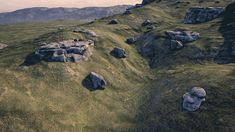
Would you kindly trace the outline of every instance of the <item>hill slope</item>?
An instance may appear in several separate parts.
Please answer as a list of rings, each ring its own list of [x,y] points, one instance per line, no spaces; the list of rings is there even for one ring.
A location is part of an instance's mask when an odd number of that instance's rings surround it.
[[[56,20],[70,20],[68,19],[75,20],[90,21],[104,17],[111,16],[117,14],[123,13],[130,5],[118,5],[120,6],[106,7],[98,7],[78,8],[53,8],[39,7],[23,9],[12,12],[4,13],[0,13],[0,24],[7,24],[23,22],[38,22]]]
[[[222,45],[227,44],[227,36],[230,38],[225,25],[234,23],[233,14],[229,13],[233,8],[230,7],[223,18],[219,18],[209,22],[195,25],[188,25],[181,23],[188,8],[199,5],[198,0],[188,0],[178,3],[163,0],[157,3],[154,2],[143,7],[132,10],[132,14],[126,15],[117,15],[99,20],[97,20],[93,23],[77,25],[72,25],[61,30],[54,29],[36,38],[36,30],[35,35],[29,37],[25,34],[27,27],[22,27],[19,35],[23,38],[29,39],[21,41],[14,41],[9,37],[12,33],[8,30],[4,32],[0,33],[0,38],[3,43],[7,43],[9,47],[0,51],[0,87],[1,91],[0,98],[0,126],[3,131],[123,131],[213,131],[234,131],[235,121],[235,106],[234,102],[235,92],[235,68],[233,63],[227,64],[217,64],[214,60],[215,55],[198,59],[193,58],[196,53],[201,53],[211,54],[219,50]],[[25,60],[26,56],[35,51],[41,42],[56,42],[69,39],[79,39],[93,39],[96,44],[93,56],[87,61],[79,63],[53,63],[43,62],[27,67],[20,66]],[[166,50],[164,46],[165,31],[179,29],[186,29],[199,32],[201,36],[200,40],[193,42],[180,51],[169,53],[163,52]],[[204,88],[207,92],[206,102],[204,102],[199,110],[195,112],[187,112],[182,109],[182,95],[196,85]],[[108,84],[105,90],[91,92],[82,85],[82,80],[92,71],[96,72],[104,76]],[[126,49],[127,55],[127,59],[116,59],[109,54],[114,47],[121,47]],[[100,36],[97,38],[91,38],[82,34],[73,32],[78,26],[95,31]],[[226,6],[232,2],[232,0],[221,0],[219,4],[209,0],[205,0],[203,6]],[[149,31],[140,25],[148,18],[155,23],[156,29]],[[142,56],[140,50],[149,46],[155,53],[151,56]],[[133,45],[129,45],[125,43],[126,39],[133,36],[143,36]],[[118,20],[121,24],[113,25],[107,24],[114,18]],[[229,32],[233,32],[233,28],[229,28]],[[1,29],[7,28],[1,25]],[[12,30],[18,29],[15,26]],[[38,27],[43,27],[39,23]]]

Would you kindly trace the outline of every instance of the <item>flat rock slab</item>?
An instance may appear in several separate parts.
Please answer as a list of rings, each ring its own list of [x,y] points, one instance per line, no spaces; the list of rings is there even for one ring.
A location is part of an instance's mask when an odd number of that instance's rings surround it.
[[[195,24],[207,22],[219,17],[225,10],[225,8],[223,7],[209,7],[205,8],[201,7],[191,7],[187,12],[185,17],[184,19],[184,23],[187,24]]]
[[[94,42],[90,40],[85,41],[69,40],[65,40],[67,41],[58,42],[58,43],[56,42],[44,45],[39,48],[35,53],[36,56],[42,60],[48,61],[51,62],[79,62],[85,60],[87,60],[92,54],[92,47],[94,46]]]
[[[9,46],[8,45],[1,43],[0,44],[0,50],[5,48]]]

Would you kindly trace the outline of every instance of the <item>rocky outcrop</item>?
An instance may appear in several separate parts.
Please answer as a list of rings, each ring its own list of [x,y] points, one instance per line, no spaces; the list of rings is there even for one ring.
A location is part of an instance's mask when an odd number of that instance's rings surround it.
[[[191,91],[184,94],[183,97],[183,108],[188,111],[191,112],[195,111],[199,109],[201,105],[201,103],[205,101],[206,93],[206,92],[203,88],[195,87],[191,89]]]
[[[122,48],[117,47],[115,48],[111,51],[111,55],[112,55],[117,58],[126,58],[126,53],[124,49]]]
[[[83,82],[83,85],[91,91],[102,89],[106,89],[105,88],[107,84],[103,76],[100,75],[94,72],[92,72],[83,80],[82,84]]]
[[[119,23],[117,19],[113,19],[108,23],[111,24],[118,24]]]
[[[64,41],[56,43],[52,43],[41,46],[35,53],[36,56],[42,60],[48,61],[51,62],[81,62],[79,61],[87,60],[92,54],[92,47],[94,46],[94,42],[90,40],[86,41],[68,40],[66,41]]]
[[[166,34],[170,39],[179,41],[183,43],[186,43],[195,41],[199,39],[200,35],[199,33],[190,31],[167,31]]]
[[[8,45],[1,43],[0,44],[0,50],[5,48],[9,46]]]
[[[225,8],[221,7],[209,7],[205,8],[201,7],[192,7],[187,11],[186,15],[184,19],[184,23],[187,24],[196,24],[210,21],[214,19],[219,17],[225,10]]]

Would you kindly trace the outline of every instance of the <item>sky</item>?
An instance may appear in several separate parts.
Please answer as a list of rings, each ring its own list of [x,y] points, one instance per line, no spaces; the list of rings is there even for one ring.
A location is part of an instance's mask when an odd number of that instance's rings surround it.
[[[126,4],[134,4],[141,3],[142,0],[0,0],[0,12],[4,12],[13,11],[19,9],[27,8],[32,7],[78,7],[76,8],[95,6],[103,6],[101,7],[108,6]]]

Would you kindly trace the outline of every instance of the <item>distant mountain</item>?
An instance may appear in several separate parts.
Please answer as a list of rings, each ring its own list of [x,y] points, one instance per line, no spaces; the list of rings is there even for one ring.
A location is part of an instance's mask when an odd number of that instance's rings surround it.
[[[43,21],[72,19],[73,20],[82,20],[89,21],[100,18],[122,13],[128,8],[131,6],[129,5],[117,5],[119,6],[105,7],[97,7],[77,8],[61,8],[63,7],[57,8],[51,8],[41,7],[29,8],[13,11],[15,12],[0,13],[0,24],[8,24],[15,23],[28,22],[32,22]]]

